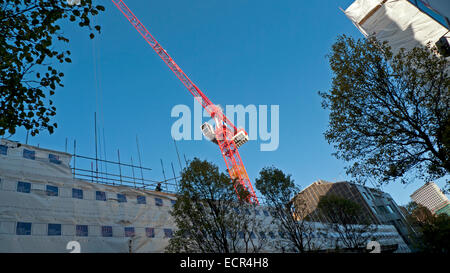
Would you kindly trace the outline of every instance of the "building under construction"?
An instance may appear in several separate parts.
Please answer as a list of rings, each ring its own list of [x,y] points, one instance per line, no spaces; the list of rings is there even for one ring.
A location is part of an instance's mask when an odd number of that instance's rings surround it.
[[[93,163],[96,159],[19,143],[3,139],[0,142],[0,242],[0,252],[41,252],[66,253],[71,251],[74,243],[79,245],[81,252],[163,252],[176,228],[170,211],[176,200],[176,194],[167,192],[176,190],[175,177],[162,182],[162,191],[155,190],[156,181],[128,176],[124,174],[106,173],[74,166],[81,165],[80,158],[88,159]],[[309,222],[314,228],[312,235],[314,246],[322,251],[333,250],[339,243],[338,235],[328,231],[326,226],[319,222]],[[396,252],[407,252],[408,248],[394,226],[380,223],[374,237],[384,246],[397,245]],[[265,237],[274,242],[282,242],[285,238],[272,223],[271,210],[264,206],[260,206],[253,212],[265,222],[269,231]],[[142,168],[121,162],[119,167]],[[269,245],[263,252],[273,252],[278,251]],[[117,161],[109,164],[119,164]]]
[[[0,252],[69,252],[73,247],[80,252],[163,252],[176,227],[169,212],[176,201],[176,177],[171,181],[153,181],[135,176],[134,170],[144,171],[145,167],[117,162],[106,162],[117,165],[119,173],[111,173],[98,169],[98,159],[32,146],[2,139],[0,143],[0,241]],[[131,24],[211,116],[215,122],[215,127],[202,126],[203,133],[218,146],[227,168],[231,179],[235,179],[251,193],[248,202],[258,205],[259,201],[254,191],[238,150],[239,146],[248,141],[248,134],[241,128],[236,128],[228,119],[187,76],[125,4],[122,0],[113,0],[113,2]],[[381,33],[378,28],[371,28],[378,18],[390,17],[388,7],[404,1],[390,1],[360,0],[347,9],[346,13],[364,33],[371,35],[373,31]],[[409,252],[408,248],[394,225],[378,223],[378,230],[374,237],[383,245],[397,245],[396,252]],[[313,236],[315,244],[322,250],[333,249],[340,246],[338,235],[331,233],[321,222],[310,222],[315,229]],[[255,210],[265,223],[273,223],[267,208],[260,206]],[[269,224],[270,231],[268,235],[272,241],[282,241],[285,237]],[[441,28],[436,30],[430,40],[437,41],[449,33]],[[124,167],[131,168],[132,175],[121,172]],[[159,182],[163,182],[162,188],[166,191],[154,190]],[[90,166],[83,165],[78,161],[83,159],[90,162]],[[379,17],[382,11],[387,13],[385,17]],[[275,249],[267,248],[265,252],[271,252]],[[413,31],[420,31],[414,25]]]
[[[356,0],[344,11],[347,16],[366,38],[372,36],[381,41],[387,41],[391,47],[394,53],[402,48],[409,50],[420,45],[424,46],[428,44],[436,47],[440,54],[446,57],[450,57],[450,22],[446,15],[445,15],[424,1],[418,0]]]
[[[81,245],[81,252],[162,252],[173,234],[175,227],[169,212],[176,199],[174,194],[154,190],[156,183],[143,179],[138,179],[119,174],[98,172],[80,167],[74,169],[70,163],[83,158],[66,153],[28,145],[2,139],[0,143],[0,242],[0,252],[67,252],[68,242],[75,241]],[[121,163],[118,167],[139,167]]]

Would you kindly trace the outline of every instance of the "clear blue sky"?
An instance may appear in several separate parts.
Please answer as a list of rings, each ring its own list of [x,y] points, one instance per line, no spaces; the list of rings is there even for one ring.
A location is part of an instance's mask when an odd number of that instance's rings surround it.
[[[345,164],[332,156],[333,149],[322,136],[328,125],[328,114],[321,106],[321,99],[316,92],[330,89],[331,72],[326,57],[337,36],[344,33],[355,37],[363,37],[338,7],[347,8],[352,0],[331,1],[215,0],[188,0],[145,1],[129,0],[125,2],[186,73],[214,103],[224,105],[229,104],[280,105],[280,146],[275,152],[260,152],[259,141],[251,141],[241,148],[240,153],[252,182],[264,166],[273,165],[292,175],[297,184],[303,188],[317,180],[340,181],[347,179],[344,169]],[[69,49],[72,53],[72,64],[63,65],[65,88],[58,88],[55,98],[58,128],[52,136],[45,133],[29,139],[29,144],[64,151],[66,137],[69,141],[69,152],[72,152],[73,140],[77,140],[77,154],[94,156],[94,111],[98,116],[98,126],[105,131],[107,158],[116,161],[119,147],[122,161],[129,161],[131,156],[137,161],[136,134],[140,142],[143,165],[154,169],[146,178],[162,179],[160,157],[164,160],[167,174],[172,161],[179,171],[177,158],[170,131],[175,118],[170,117],[171,108],[179,103],[193,107],[192,97],[175,76],[110,1],[100,1],[107,10],[94,20],[102,26],[102,33],[93,40],[89,39],[88,32],[74,25],[65,25],[64,31],[70,39]],[[179,141],[178,146],[180,152],[190,159],[194,156],[212,161],[225,170],[225,165],[217,146],[207,141]],[[409,195],[424,182],[419,181],[410,185],[392,185],[383,187],[400,205],[410,201]],[[25,142],[25,130],[20,131],[10,139]]]

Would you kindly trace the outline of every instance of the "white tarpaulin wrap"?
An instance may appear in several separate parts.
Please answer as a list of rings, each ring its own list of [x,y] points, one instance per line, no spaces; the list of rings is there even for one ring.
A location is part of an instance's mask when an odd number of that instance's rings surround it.
[[[171,234],[176,228],[170,213],[175,196],[161,192],[146,191],[124,186],[111,186],[73,179],[69,166],[71,155],[69,154],[16,143],[10,141],[0,140],[0,252],[48,252],[59,253],[70,252],[72,248],[67,249],[68,244],[74,241],[80,246],[82,252],[163,252],[168,243]],[[376,236],[381,244],[389,245],[398,244],[398,252],[409,252],[408,248],[396,230],[392,225],[379,225]],[[328,231],[323,224],[310,222],[316,230],[311,243],[322,249],[334,249],[339,237]],[[259,217],[263,217],[262,222],[273,235],[268,234],[269,239],[277,243],[281,240],[266,207],[259,207]],[[105,193],[105,201],[97,199],[97,192]],[[138,196],[145,196],[146,204],[138,203]],[[270,252],[277,251],[267,244],[263,251]],[[126,202],[118,202],[124,197],[117,194],[126,195]],[[128,236],[131,229],[135,236]]]
[[[69,154],[41,149],[35,149],[31,146],[25,145],[18,147],[16,143],[3,140],[0,144],[7,147],[7,155],[0,155],[0,252],[70,252],[66,248],[69,241],[76,241],[80,243],[81,252],[129,252],[131,247],[131,252],[163,252],[165,247],[168,243],[167,230],[174,231],[174,224],[169,212],[172,206],[171,200],[175,200],[174,196],[166,194],[140,190],[123,186],[110,186],[73,179],[69,166],[70,158]],[[17,222],[24,223],[31,223],[30,235],[17,235]],[[48,236],[48,224],[61,224],[61,235],[55,236]],[[88,225],[88,233],[86,237],[76,236],[76,225]],[[30,192],[18,192],[18,181],[31,184]],[[58,187],[58,196],[47,196],[46,185]],[[102,237],[102,226],[112,227],[112,237]],[[134,227],[135,237],[125,237],[125,227]],[[83,191],[83,199],[73,198],[73,188]],[[96,200],[96,191],[106,192],[106,201]],[[60,163],[50,163],[49,158],[49,152],[58,157]],[[24,158],[24,149],[35,152],[33,158]],[[127,202],[118,203],[117,193],[126,195]],[[146,204],[137,204],[137,195],[146,197]],[[153,228],[154,237],[147,236],[146,228]],[[162,206],[156,206],[155,197],[163,200]]]
[[[356,23],[358,23],[362,21],[369,13],[382,3],[382,0],[357,0],[350,6],[345,10],[345,12],[350,19]]]
[[[395,54],[401,48],[408,50],[420,45],[425,45],[430,41],[432,46],[443,36],[449,33],[448,29],[417,8],[407,0],[357,0],[345,10],[346,14],[365,36],[373,35],[379,40],[384,41],[388,41]]]

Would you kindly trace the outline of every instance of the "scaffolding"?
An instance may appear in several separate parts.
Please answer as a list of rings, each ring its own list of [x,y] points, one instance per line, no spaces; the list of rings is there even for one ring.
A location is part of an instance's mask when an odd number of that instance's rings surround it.
[[[126,186],[142,190],[157,190],[158,186],[162,191],[170,193],[176,193],[178,188],[178,180],[181,176],[176,176],[174,172],[173,178],[168,178],[164,177],[164,180],[157,180],[144,178],[144,173],[152,170],[151,168],[135,165],[131,162],[131,164],[121,162],[119,152],[118,154],[118,162],[108,160],[78,155],[74,152],[72,155],[71,171],[74,179],[80,179],[85,181],[113,186]],[[135,175],[135,171],[140,171],[141,176],[139,177]]]

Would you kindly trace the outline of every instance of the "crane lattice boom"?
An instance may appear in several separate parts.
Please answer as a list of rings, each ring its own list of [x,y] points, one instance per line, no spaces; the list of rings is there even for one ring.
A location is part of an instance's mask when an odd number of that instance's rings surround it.
[[[144,26],[125,4],[122,0],[111,0],[123,14],[161,58],[172,71],[215,121],[215,129],[211,129],[214,137],[213,141],[219,146],[227,167],[230,177],[234,180],[238,181],[250,193],[247,201],[255,204],[259,203],[238,151],[238,146],[235,144],[241,145],[248,140],[247,133],[242,129],[238,130],[228,118],[223,114],[221,109],[210,101],[206,96],[188,77]],[[238,191],[235,184],[236,193]]]

